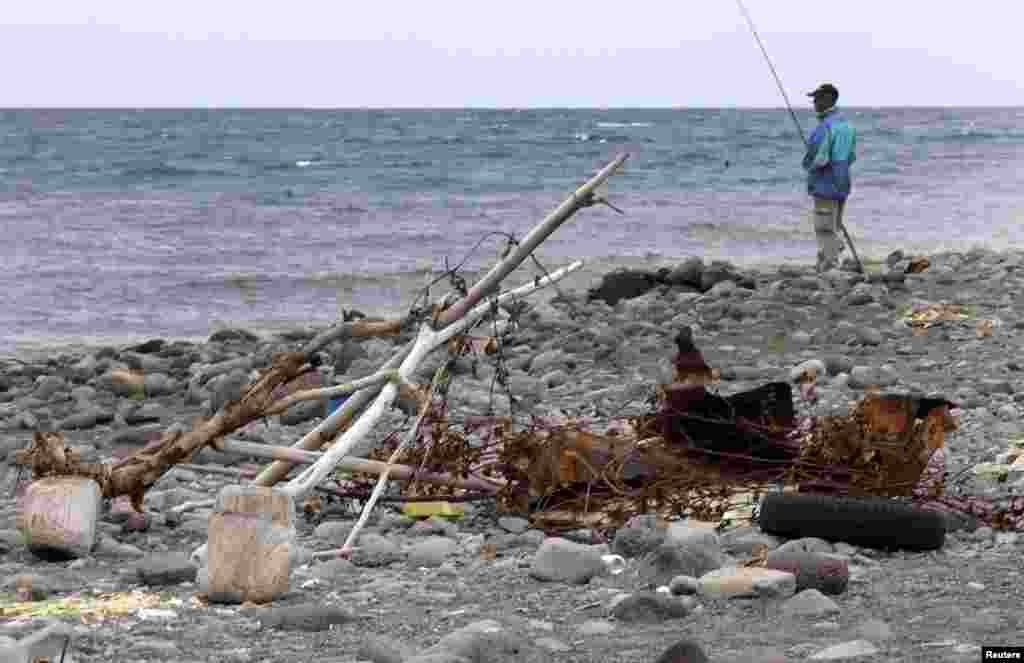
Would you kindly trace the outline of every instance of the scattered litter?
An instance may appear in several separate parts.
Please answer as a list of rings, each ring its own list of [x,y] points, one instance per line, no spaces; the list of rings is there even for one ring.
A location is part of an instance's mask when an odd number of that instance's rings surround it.
[[[753,523],[761,497],[771,493],[792,492],[863,496],[910,497],[921,493],[931,496],[942,492],[941,482],[936,483],[935,470],[942,465],[945,433],[956,429],[955,404],[942,397],[898,392],[872,392],[853,404],[848,415],[811,418],[795,416],[792,386],[778,381],[731,395],[712,393],[705,384],[676,383],[658,386],[656,409],[616,427],[591,425],[584,421],[535,422],[527,431],[499,433],[496,447],[507,488],[499,496],[508,509],[524,513],[529,500],[533,526],[545,529],[618,527],[638,513],[653,513],[664,518],[681,517],[716,523],[719,528]]]
[[[911,257],[906,268],[906,273],[917,274],[915,273],[920,273],[926,270],[930,267],[930,260],[924,256],[916,256]]]
[[[135,614],[139,619],[148,620],[164,620],[175,619],[179,616],[176,611],[167,609],[147,608],[139,608]]]
[[[402,505],[402,511],[403,515],[413,518],[428,518],[432,516],[438,516],[451,519],[458,519],[465,515],[465,506],[461,503],[453,503],[445,501],[432,501],[430,502],[408,502]]]
[[[611,554],[601,556],[607,572],[611,575],[619,575],[625,570],[627,565],[625,559],[619,555]]]
[[[946,640],[942,641],[929,642],[921,643],[921,647],[926,648],[940,648],[953,647],[957,645],[959,641],[953,640]]]
[[[1005,480],[1010,472],[1010,465],[990,462],[976,464],[972,469],[972,473],[976,476],[983,479],[998,481]]]
[[[171,600],[162,597],[158,594],[137,591],[125,593],[108,593],[92,596],[77,593],[69,596],[34,602],[0,602],[0,619],[55,617],[77,618],[86,624],[100,623],[112,619],[135,615],[145,619],[154,617],[164,612],[171,613],[172,618],[177,615],[174,611],[161,609],[163,606],[172,605]]]
[[[969,307],[945,302],[937,303],[930,303],[920,302],[915,304],[902,316],[901,320],[906,326],[910,327],[915,335],[924,335],[928,329],[938,326],[964,325],[973,318]],[[973,328],[977,338],[987,338],[992,336],[995,330],[1003,326],[1003,321],[999,318],[987,318],[985,319],[975,319]]]

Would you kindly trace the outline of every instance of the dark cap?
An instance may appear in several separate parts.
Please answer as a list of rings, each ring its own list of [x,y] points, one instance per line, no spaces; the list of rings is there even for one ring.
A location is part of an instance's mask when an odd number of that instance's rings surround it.
[[[830,95],[834,98],[838,99],[839,95],[838,89],[833,85],[829,83],[825,83],[806,95],[809,97],[814,97],[822,94],[826,94]]]

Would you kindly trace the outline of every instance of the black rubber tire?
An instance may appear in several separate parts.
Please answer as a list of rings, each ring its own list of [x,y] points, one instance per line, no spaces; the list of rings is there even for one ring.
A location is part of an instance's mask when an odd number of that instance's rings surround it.
[[[832,541],[842,541],[850,544],[881,549],[933,550],[943,546],[945,535],[945,521],[941,514],[912,507],[887,498],[774,493],[765,496],[760,508],[759,525],[764,532],[789,538],[815,537]]]

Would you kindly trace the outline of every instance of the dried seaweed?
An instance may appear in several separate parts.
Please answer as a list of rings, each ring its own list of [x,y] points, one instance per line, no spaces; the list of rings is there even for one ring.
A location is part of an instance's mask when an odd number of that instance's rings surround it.
[[[455,431],[450,423],[435,420],[431,428],[434,439],[429,466],[464,473],[485,470],[507,482],[498,497],[501,508],[530,514],[535,525],[550,529],[577,527],[618,527],[641,512],[717,521],[741,505],[750,505],[763,492],[786,489],[856,495],[910,496],[936,446],[935,415],[944,415],[948,404],[940,399],[898,398],[870,394],[845,415],[815,418],[794,416],[791,389],[786,383],[772,383],[727,397],[711,393],[701,384],[661,385],[658,406],[646,415],[623,420],[602,422],[565,418],[553,421],[535,417],[521,427],[508,418],[480,418],[470,430]],[[425,441],[412,456],[422,458]]]

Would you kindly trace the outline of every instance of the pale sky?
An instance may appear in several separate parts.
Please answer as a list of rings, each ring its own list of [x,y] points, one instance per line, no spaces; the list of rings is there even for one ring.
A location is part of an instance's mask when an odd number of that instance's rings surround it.
[[[573,0],[518,0],[498,3],[485,0],[291,0],[177,0],[163,4],[141,0],[6,0],[0,13],[0,107],[44,106],[441,107],[580,107],[781,106],[783,101],[735,0],[580,2]],[[1021,36],[1024,3],[1019,0],[977,0],[968,3],[937,0],[745,0],[794,105],[807,107],[803,94],[825,80],[840,88],[841,104],[857,106],[1024,106]]]

